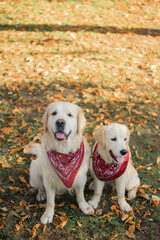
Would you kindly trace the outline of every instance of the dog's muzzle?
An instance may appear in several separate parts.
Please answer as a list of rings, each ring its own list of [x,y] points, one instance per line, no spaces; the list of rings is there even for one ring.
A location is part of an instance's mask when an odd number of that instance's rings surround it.
[[[55,133],[54,134],[55,138],[59,141],[67,140],[70,134],[71,134],[71,129],[70,131],[67,135],[65,132],[59,131]]]
[[[66,124],[64,120],[62,119],[58,119],[55,124],[56,126],[57,131],[61,131],[64,132],[65,124]]]
[[[114,164],[119,165],[117,164],[121,164],[125,161],[125,157],[127,153],[127,150],[124,149],[120,151],[120,154],[123,156],[117,156],[117,157],[113,154],[112,150],[109,150],[110,156],[112,157],[113,161]]]
[[[65,128],[66,122],[62,119],[58,119],[55,124],[56,126],[56,130],[57,130],[54,134],[55,138],[59,141],[67,140],[70,134],[71,134],[71,130],[67,135],[64,130]]]

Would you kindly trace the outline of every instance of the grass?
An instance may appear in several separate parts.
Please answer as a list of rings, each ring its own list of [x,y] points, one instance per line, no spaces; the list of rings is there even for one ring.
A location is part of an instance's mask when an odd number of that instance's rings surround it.
[[[0,135],[1,145],[0,185],[1,196],[0,200],[1,232],[1,239],[115,239],[119,240],[128,239],[126,230],[130,230],[129,238],[159,240],[159,207],[151,201],[152,195],[160,196],[159,191],[159,166],[156,161],[160,155],[159,148],[159,86],[160,64],[159,45],[160,35],[158,10],[160,6],[158,1],[135,0],[129,1],[116,0],[112,1],[49,1],[45,0],[37,1],[26,0],[28,1],[5,1],[0,3],[2,9],[0,31],[1,54],[0,65],[1,129]],[[70,204],[77,204],[74,196],[65,195],[56,199],[55,224],[49,224],[45,230],[39,220],[44,210],[45,203],[39,203],[35,200],[36,194],[29,193],[29,173],[30,157],[23,154],[23,146],[31,141],[40,141],[43,131],[41,120],[45,107],[51,102],[63,100],[75,103],[83,107],[87,121],[87,125],[84,133],[87,137],[91,148],[95,142],[91,136],[95,128],[114,121],[127,124],[132,133],[130,143],[133,161],[141,179],[141,186],[147,195],[142,195],[138,191],[138,197],[130,202],[135,211],[131,222],[122,221],[123,213],[111,210],[112,205],[116,206],[115,193],[109,188],[105,189],[98,209],[101,209],[93,216],[85,216],[78,210],[72,208]],[[89,173],[85,191],[85,196],[88,201],[93,193],[88,188],[91,178]],[[61,211],[69,221],[61,230]],[[130,228],[134,222],[137,227],[133,233]],[[105,200],[108,200],[104,207]]]

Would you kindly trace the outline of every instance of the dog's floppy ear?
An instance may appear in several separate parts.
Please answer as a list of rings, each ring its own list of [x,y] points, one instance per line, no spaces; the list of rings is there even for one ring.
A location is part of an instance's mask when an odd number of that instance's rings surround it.
[[[86,120],[83,112],[81,108],[79,108],[77,119],[77,133],[80,134],[82,133],[86,125]]]
[[[127,143],[129,146],[130,136],[130,129],[129,131],[128,127],[126,127],[127,129]]]
[[[102,127],[96,131],[93,135],[94,139],[100,144],[101,144],[102,148],[105,149],[106,147],[106,141],[105,140],[106,130],[104,126]]]
[[[42,117],[43,127],[44,125],[44,130],[47,131],[47,127],[48,117],[49,116],[48,111],[48,106],[45,112]]]

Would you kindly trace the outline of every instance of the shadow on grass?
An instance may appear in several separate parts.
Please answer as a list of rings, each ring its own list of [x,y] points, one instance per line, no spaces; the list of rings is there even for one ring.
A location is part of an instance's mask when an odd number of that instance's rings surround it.
[[[149,35],[154,37],[159,36],[160,36],[160,29],[139,28],[121,28],[110,26],[100,26],[78,25],[74,25],[76,26],[70,25],[60,25],[52,24],[54,25],[42,24],[27,24],[29,25],[19,24],[12,25],[6,24],[0,24],[0,31],[4,31],[13,30],[17,31],[38,32],[48,31],[49,32],[60,31],[65,32],[69,31],[74,32],[84,31],[85,32],[96,32],[105,34],[107,33],[124,34],[133,33],[139,35]]]

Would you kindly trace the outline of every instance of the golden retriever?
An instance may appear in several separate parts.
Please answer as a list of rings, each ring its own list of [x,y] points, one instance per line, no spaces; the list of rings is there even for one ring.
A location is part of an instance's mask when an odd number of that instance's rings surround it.
[[[56,102],[50,104],[47,108],[42,119],[45,131],[42,140],[42,144],[30,144],[25,147],[24,153],[29,153],[37,155],[37,160],[32,160],[30,168],[30,185],[38,190],[37,200],[39,201],[47,199],[47,205],[44,213],[41,218],[41,223],[44,224],[51,223],[54,215],[55,199],[56,193],[64,193],[66,189],[70,192],[75,191],[76,196],[79,207],[84,214],[93,214],[93,209],[86,201],[84,197],[84,188],[86,183],[89,166],[90,149],[85,139],[82,134],[84,127],[85,129],[86,120],[81,108],[75,104],[64,102]]]
[[[131,211],[131,207],[127,202],[125,198],[125,191],[128,191],[128,198],[132,199],[136,197],[137,188],[138,188],[140,184],[140,180],[137,172],[133,166],[131,162],[131,155],[129,145],[130,134],[129,130],[125,125],[117,123],[111,123],[110,125],[104,126],[98,130],[93,135],[97,143],[95,145],[93,151],[93,156],[92,163],[90,166],[91,173],[94,177],[94,182],[90,183],[90,188],[94,188],[94,194],[92,198],[89,203],[93,208],[97,208],[98,204],[100,200],[105,182],[114,180],[117,193],[118,203],[121,210],[127,212]]]

